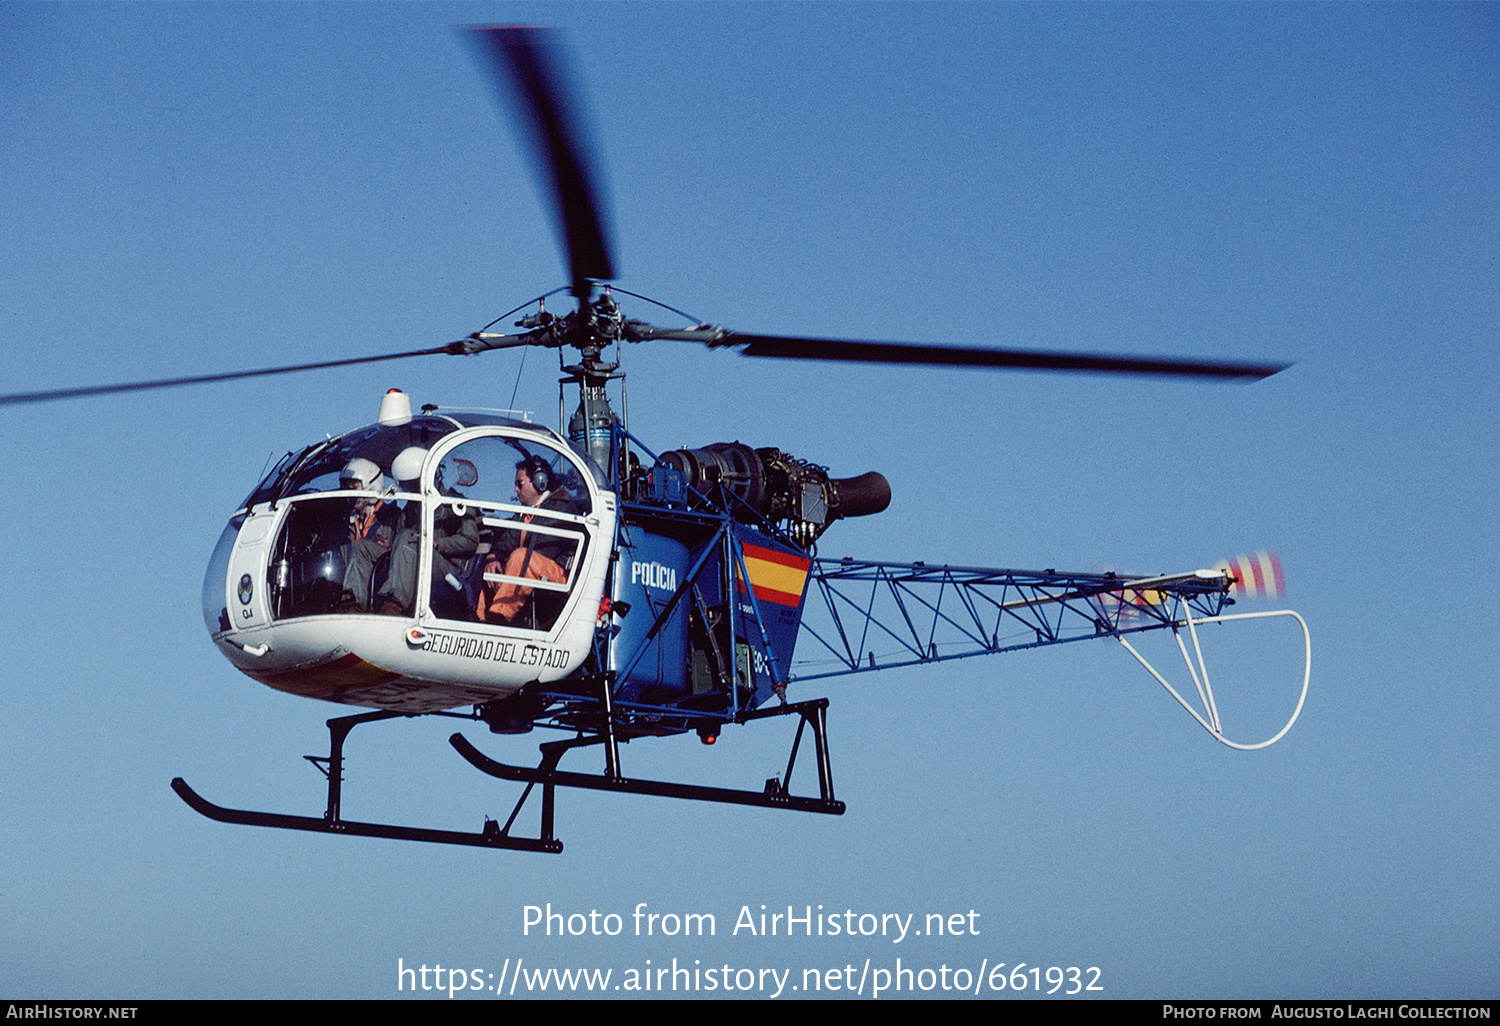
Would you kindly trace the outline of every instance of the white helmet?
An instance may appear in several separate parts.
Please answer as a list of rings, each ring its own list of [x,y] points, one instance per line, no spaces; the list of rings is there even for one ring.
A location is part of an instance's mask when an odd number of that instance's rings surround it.
[[[413,482],[419,480],[428,450],[419,446],[409,446],[401,451],[392,462],[392,476],[398,483]]]
[[[346,488],[370,491],[384,491],[385,479],[378,465],[368,459],[356,458],[348,462],[340,474],[340,483]]]

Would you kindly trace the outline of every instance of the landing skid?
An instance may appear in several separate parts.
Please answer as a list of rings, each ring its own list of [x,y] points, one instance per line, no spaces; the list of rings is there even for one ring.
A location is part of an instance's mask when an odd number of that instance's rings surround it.
[[[488,821],[483,833],[471,833],[368,823],[340,819],[316,818],[224,808],[209,802],[196,793],[182,778],[173,778],[172,787],[187,804],[202,815],[221,822],[339,834],[346,834],[441,843],[559,853],[562,849],[561,841],[507,837],[496,832],[494,821]]]
[[[226,808],[203,799],[181,777],[173,779],[172,788],[193,810],[213,820],[235,824],[558,854],[564,846],[554,835],[555,789],[560,786],[840,815],[846,806],[834,798],[826,738],[826,698],[755,711],[741,716],[740,721],[795,714],[801,717],[783,778],[771,778],[760,792],[623,777],[619,770],[618,740],[612,721],[607,719],[602,733],[540,744],[541,762],[536,768],[506,765],[490,759],[456,732],[449,741],[469,763],[491,776],[527,784],[504,826],[487,818],[482,832],[474,833],[352,821],[341,818],[343,744],[350,731],[359,724],[407,715],[383,710],[327,720],[331,745],[328,758],[307,756],[328,778],[328,805],[322,818]],[[811,724],[819,782],[818,798],[794,796],[787,789],[805,728]],[[605,744],[606,772],[600,775],[557,770],[558,762],[569,750],[596,744]],[[538,784],[542,788],[539,837],[515,837],[509,832]]]
[[[632,779],[620,775],[617,766],[608,766],[604,776],[562,771],[555,768],[562,755],[573,748],[610,741],[606,736],[583,737],[542,744],[543,762],[536,768],[514,766],[496,762],[477,750],[463,735],[455,733],[448,740],[463,757],[481,771],[497,778],[528,783],[528,790],[537,783],[544,786],[544,804],[552,787],[559,786],[841,815],[847,806],[834,798],[825,736],[827,699],[821,699],[750,712],[741,717],[741,721],[798,713],[802,716],[784,777],[768,779],[765,790],[758,792],[661,781]],[[792,796],[787,789],[805,727],[812,724],[820,788],[819,798]]]

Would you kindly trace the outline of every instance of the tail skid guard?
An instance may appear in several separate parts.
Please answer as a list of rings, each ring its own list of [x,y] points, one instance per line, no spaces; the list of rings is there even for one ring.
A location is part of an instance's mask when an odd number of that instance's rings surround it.
[[[1149,662],[1122,635],[1116,638],[1199,724],[1221,743],[1236,750],[1249,751],[1267,748],[1282,738],[1296,722],[1304,705],[1310,680],[1311,658],[1310,632],[1305,621],[1296,611],[1285,610],[1219,615],[1194,619],[1185,604],[1182,609],[1185,620],[1172,624],[1173,634],[1198,694],[1203,710],[1203,715],[1185,700]],[[1225,738],[1196,629],[1198,625],[1284,616],[1293,617],[1300,626],[1304,637],[1305,655],[1304,676],[1299,697],[1292,715],[1280,731],[1267,740],[1252,744],[1239,743]],[[1180,629],[1185,625],[1192,640],[1196,666],[1183,641]]]

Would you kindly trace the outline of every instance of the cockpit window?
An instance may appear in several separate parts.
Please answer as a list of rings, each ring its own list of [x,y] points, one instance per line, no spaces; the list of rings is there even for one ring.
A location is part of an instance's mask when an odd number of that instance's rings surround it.
[[[421,498],[415,494],[396,492],[379,497],[354,495],[300,499],[291,504],[272,554],[269,584],[273,616],[279,620],[316,615],[391,611],[407,613],[414,604],[421,523]]]
[[[465,443],[448,452],[439,464],[435,483],[440,493],[454,498],[499,505],[537,507],[580,515],[592,512],[590,493],[579,467],[562,453],[528,439],[509,437],[482,437]]]
[[[340,476],[347,465],[355,459],[364,459],[374,463],[384,477],[384,487],[394,484],[392,463],[402,451],[412,447],[429,448],[439,439],[458,429],[456,422],[444,417],[417,417],[406,425],[394,426],[371,425],[329,441],[313,445],[297,453],[288,453],[246,499],[244,507],[248,509],[273,498],[340,490]]]
[[[318,447],[314,445],[301,450],[286,453],[256,487],[243,503],[241,508],[252,509],[257,505],[270,500],[277,484],[291,467]]]
[[[584,468],[568,455],[527,438],[490,436],[473,439],[450,450],[439,463],[435,479],[442,509],[479,518],[480,542],[466,582],[469,602],[461,616],[440,612],[445,617],[543,630],[550,629],[566,604],[582,569],[589,535],[583,518],[592,512],[592,500]],[[434,583],[433,599],[443,590]]]

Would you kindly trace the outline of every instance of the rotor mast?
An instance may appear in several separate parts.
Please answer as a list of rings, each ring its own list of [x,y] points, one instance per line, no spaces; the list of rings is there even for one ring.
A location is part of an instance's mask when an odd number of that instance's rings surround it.
[[[608,381],[624,378],[618,363],[604,359],[603,350],[619,341],[624,320],[607,287],[598,300],[591,300],[592,283],[585,281],[575,285],[573,291],[578,300],[578,309],[568,318],[572,323],[563,331],[563,344],[579,349],[580,357],[576,364],[563,366],[562,384],[573,383],[579,387],[580,403],[568,422],[568,436],[575,444],[584,449],[607,474],[611,485],[618,485],[619,469],[614,451],[614,424],[618,419],[609,402],[607,387]]]

